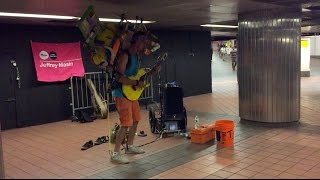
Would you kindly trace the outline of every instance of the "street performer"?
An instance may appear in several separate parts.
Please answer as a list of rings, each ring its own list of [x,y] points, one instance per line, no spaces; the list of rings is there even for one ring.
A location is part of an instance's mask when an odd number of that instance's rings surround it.
[[[133,141],[136,133],[138,124],[141,119],[140,108],[138,100],[132,101],[128,100],[123,94],[122,87],[112,90],[112,95],[114,98],[120,121],[120,128],[117,134],[115,144],[114,150],[111,156],[111,161],[117,163],[121,164],[125,164],[130,163],[128,159],[125,155],[120,153],[121,145],[128,131],[127,146],[125,153],[128,154],[141,154],[146,152],[141,148],[133,145]],[[120,51],[117,60],[117,64],[115,69],[119,76],[118,82],[124,85],[128,85],[135,86],[135,88],[141,88],[145,85],[144,81],[132,80],[128,78],[128,77],[136,74],[139,68],[138,56],[142,54],[144,51],[148,40],[145,32],[138,31],[133,34],[130,47],[126,50]],[[160,73],[160,66],[156,66],[153,70],[152,74]]]

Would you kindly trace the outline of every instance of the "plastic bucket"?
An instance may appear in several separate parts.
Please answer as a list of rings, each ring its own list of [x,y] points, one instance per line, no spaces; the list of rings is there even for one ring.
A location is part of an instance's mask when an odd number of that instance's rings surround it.
[[[234,122],[231,120],[217,120],[215,123],[216,134],[216,138],[219,146],[221,147],[225,147],[232,146],[234,143]]]

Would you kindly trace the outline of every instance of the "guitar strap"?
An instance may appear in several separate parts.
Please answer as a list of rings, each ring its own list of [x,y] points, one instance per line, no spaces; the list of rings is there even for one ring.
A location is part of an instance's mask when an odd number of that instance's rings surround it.
[[[116,66],[117,68],[118,62],[117,57],[115,61],[115,62],[112,69],[114,70],[112,70],[111,81],[111,90],[113,90],[118,89],[122,87],[122,84],[117,80],[121,77],[119,76],[123,76],[123,74],[117,71]],[[128,61],[126,66],[126,70],[127,70],[131,62],[131,56],[128,50],[122,50],[122,53],[126,53],[128,56]]]
[[[128,55],[128,61],[126,67],[127,70],[131,62],[131,55],[128,50],[122,50],[122,53],[124,53]],[[115,64],[114,68],[116,68],[118,61],[116,61]],[[115,70],[118,74],[120,72],[118,72]]]
[[[131,63],[131,55],[128,50],[123,51],[128,55],[128,61],[126,65],[126,71]]]
[[[126,65],[126,71],[128,69],[131,63],[131,59],[132,57],[129,51],[127,50],[123,51],[128,55],[128,61]],[[127,98],[123,92],[121,89],[121,92],[123,96],[123,97]],[[122,89],[122,83],[120,88]]]
[[[114,68],[113,66],[113,71],[111,85],[111,90],[117,89],[121,89],[121,94],[122,92],[123,97],[127,98],[123,92],[122,89],[122,85],[118,80],[122,75],[123,77],[123,74],[117,71],[116,68],[118,61],[115,61]],[[122,50],[121,54],[122,53],[126,53],[128,56],[128,61],[126,65],[126,70],[130,67],[132,60],[132,56],[128,50]],[[139,68],[139,61],[138,57],[139,58],[137,55],[137,59],[138,66]]]

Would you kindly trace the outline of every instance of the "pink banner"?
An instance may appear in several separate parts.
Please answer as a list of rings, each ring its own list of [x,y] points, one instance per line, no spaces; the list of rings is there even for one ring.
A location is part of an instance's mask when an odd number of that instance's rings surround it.
[[[72,76],[76,76],[83,77],[84,75],[84,69],[81,55],[80,46],[80,42],[74,43],[45,43],[31,42],[32,49],[38,81],[51,82],[58,81],[62,81],[66,80]]]

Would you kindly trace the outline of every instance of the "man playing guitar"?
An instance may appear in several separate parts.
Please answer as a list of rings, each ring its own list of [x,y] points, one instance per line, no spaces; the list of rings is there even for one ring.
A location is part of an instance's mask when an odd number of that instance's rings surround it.
[[[125,164],[129,163],[128,158],[120,153],[121,145],[128,131],[128,135],[126,153],[135,154],[141,154],[145,151],[139,147],[133,145],[133,142],[137,128],[138,123],[141,118],[140,112],[140,108],[138,100],[132,101],[129,100],[124,96],[121,87],[112,91],[112,96],[114,97],[120,121],[120,128],[117,134],[115,144],[114,150],[111,156],[111,161],[116,163]],[[132,36],[131,45],[128,50],[120,52],[117,60],[116,71],[119,75],[118,82],[124,85],[130,85],[136,88],[141,88],[145,86],[145,81],[133,80],[129,79],[128,77],[136,74],[139,68],[138,57],[139,53],[143,53],[146,46],[147,38],[146,33],[142,32],[137,32]],[[153,69],[152,74],[160,73],[160,66],[158,66]]]

